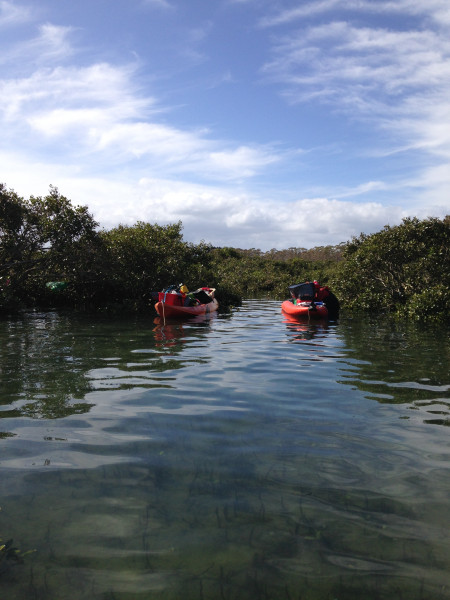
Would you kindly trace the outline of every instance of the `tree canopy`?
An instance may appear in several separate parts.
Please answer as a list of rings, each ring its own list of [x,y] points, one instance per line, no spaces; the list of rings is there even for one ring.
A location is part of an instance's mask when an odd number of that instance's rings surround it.
[[[345,300],[346,307],[354,311],[388,312],[415,319],[432,319],[441,318],[449,314],[450,264],[450,218],[443,219],[431,218],[421,220],[414,218],[407,218],[398,226],[386,226],[379,232],[372,235],[361,235],[347,244],[336,282],[339,292]]]

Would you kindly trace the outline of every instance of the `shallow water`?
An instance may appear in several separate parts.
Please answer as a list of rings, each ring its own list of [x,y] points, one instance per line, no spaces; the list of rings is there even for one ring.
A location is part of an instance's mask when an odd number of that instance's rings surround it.
[[[99,319],[53,313],[28,313],[17,319],[0,321],[0,539],[11,539],[21,551],[35,550],[20,563],[0,562],[0,596],[10,599],[107,600],[291,599],[312,600],[444,599],[450,597],[449,486],[449,352],[448,329],[347,318],[331,324],[290,321],[280,313],[280,302],[248,301],[231,315],[215,315],[182,323],[164,323],[155,318]]]

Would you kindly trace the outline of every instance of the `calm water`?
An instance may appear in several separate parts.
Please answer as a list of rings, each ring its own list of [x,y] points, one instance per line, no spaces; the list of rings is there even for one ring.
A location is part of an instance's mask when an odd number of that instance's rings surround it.
[[[0,320],[0,539],[12,538],[21,551],[34,550],[21,564],[0,563],[0,596],[4,599],[88,600],[273,600],[429,600],[450,598],[449,476],[449,330],[344,318],[337,324],[292,323],[281,315],[278,301],[248,301],[231,315],[184,323],[162,323],[153,318],[120,319],[29,313],[16,320]]]

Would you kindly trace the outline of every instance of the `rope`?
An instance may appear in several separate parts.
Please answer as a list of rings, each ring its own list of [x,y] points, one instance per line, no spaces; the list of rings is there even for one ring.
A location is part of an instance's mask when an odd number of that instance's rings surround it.
[[[166,325],[165,316],[165,301],[167,294],[167,292],[165,292],[162,304],[163,312],[163,323],[164,327]]]

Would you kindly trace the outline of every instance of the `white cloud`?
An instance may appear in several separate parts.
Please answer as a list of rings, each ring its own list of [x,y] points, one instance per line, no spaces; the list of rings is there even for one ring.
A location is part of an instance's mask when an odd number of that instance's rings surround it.
[[[234,173],[237,178],[244,178],[253,176],[264,167],[275,163],[281,160],[281,156],[274,153],[269,149],[259,148],[254,148],[247,146],[242,146],[229,151],[212,151],[209,156],[210,168],[215,170],[227,172],[231,177]]]
[[[64,165],[33,162],[13,155],[0,153],[0,162],[9,175],[7,185],[24,197],[45,195],[50,184],[57,186],[62,194],[71,199],[74,205],[87,205],[96,220],[106,229],[122,224],[133,225],[139,220],[162,225],[182,221],[185,241],[193,242],[206,241],[218,246],[253,247],[267,250],[271,248],[306,247],[344,242],[363,231],[373,233],[389,223],[395,224],[409,213],[400,207],[386,206],[376,202],[355,202],[339,199],[331,200],[326,198],[286,199],[282,201],[270,194],[262,198],[246,191],[226,190],[218,186],[194,184],[184,181],[144,177],[137,181],[132,174],[120,173],[106,177],[84,176],[73,163]]]
[[[181,183],[177,185],[168,181],[142,179],[133,194],[127,196],[128,201],[123,210],[123,218],[131,225],[136,218],[163,223],[182,221],[186,240],[198,242],[202,239],[217,245],[230,245],[244,248],[255,247],[267,250],[273,247],[284,248],[292,246],[307,246],[322,245],[324,238],[331,243],[339,243],[370,229],[376,231],[389,222],[398,222],[406,214],[401,208],[385,207],[378,203],[370,202],[355,204],[351,202],[314,198],[284,202],[254,197],[246,193],[226,192],[222,189]]]

